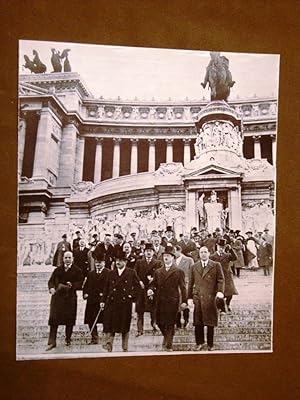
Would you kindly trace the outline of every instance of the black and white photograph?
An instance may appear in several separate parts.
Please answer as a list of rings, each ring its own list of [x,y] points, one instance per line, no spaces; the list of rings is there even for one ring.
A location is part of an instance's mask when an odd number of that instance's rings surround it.
[[[276,288],[274,284],[276,219],[276,157],[280,56],[275,54],[226,52],[206,49],[191,50],[87,44],[30,40],[19,40],[18,110],[18,182],[16,360],[36,360],[102,357],[229,354],[236,353],[271,353],[273,349],[273,306]]]

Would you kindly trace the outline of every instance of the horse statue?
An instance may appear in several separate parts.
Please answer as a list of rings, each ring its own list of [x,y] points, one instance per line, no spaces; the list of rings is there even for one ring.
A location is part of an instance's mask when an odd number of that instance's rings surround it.
[[[23,66],[31,71],[31,73],[45,73],[46,71],[46,65],[42,63],[36,50],[33,50],[33,60],[29,60],[31,59],[26,55],[24,55],[25,63]]]
[[[37,69],[37,73],[45,73],[47,68],[46,69],[46,65],[42,63],[39,57],[39,55],[37,51],[35,50],[33,50],[33,56],[34,54],[33,62],[36,66]]]
[[[211,59],[206,70],[206,74],[204,80],[201,84],[204,90],[208,82],[211,90],[211,101],[218,100],[223,100],[227,101],[230,94],[230,89],[235,83],[232,79],[231,71],[230,73],[229,68],[229,60],[225,56],[221,56],[219,52],[210,52]]]
[[[51,52],[52,50],[51,63],[53,67],[53,71],[51,72],[61,72],[62,70],[62,65],[60,59],[60,52],[58,51],[54,48],[53,49],[52,47]]]

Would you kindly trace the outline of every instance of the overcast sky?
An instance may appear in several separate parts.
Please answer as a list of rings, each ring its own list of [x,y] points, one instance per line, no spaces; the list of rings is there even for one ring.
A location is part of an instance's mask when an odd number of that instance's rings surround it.
[[[79,73],[95,97],[102,96],[106,99],[115,99],[119,96],[123,99],[132,99],[136,97],[140,100],[168,100],[170,96],[172,100],[184,100],[188,97],[191,100],[209,99],[210,95],[208,89],[204,90],[200,84],[204,78],[206,67],[210,59],[208,51],[183,50],[131,47],[91,45],[57,42],[31,41],[20,41],[19,54],[19,72],[23,74],[31,72],[23,67],[25,53],[32,59],[32,49],[37,50],[42,61],[47,67],[47,72],[52,72],[51,57],[51,47],[59,50],[70,49],[69,58],[73,72]],[[238,98],[269,97],[278,95],[279,67],[279,55],[265,54],[224,53],[230,61],[230,70],[236,83],[231,90],[230,101]]]

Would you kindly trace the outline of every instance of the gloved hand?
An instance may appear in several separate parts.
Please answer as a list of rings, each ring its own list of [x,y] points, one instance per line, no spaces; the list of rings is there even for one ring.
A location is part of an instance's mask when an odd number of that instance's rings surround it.
[[[224,298],[224,294],[221,292],[217,292],[216,297],[219,299],[223,299]]]
[[[188,299],[187,303],[188,301],[188,306],[190,309],[193,305],[194,304],[192,299]]]
[[[54,295],[56,291],[55,290],[54,288],[50,288],[49,293],[52,295]]]

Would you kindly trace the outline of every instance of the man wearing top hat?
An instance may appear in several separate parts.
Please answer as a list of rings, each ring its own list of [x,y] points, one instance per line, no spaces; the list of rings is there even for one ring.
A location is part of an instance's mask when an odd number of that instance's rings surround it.
[[[97,249],[97,252],[103,253],[105,258],[105,267],[109,269],[111,269],[111,267],[113,259],[114,247],[111,242],[111,234],[107,233],[106,232],[104,237],[103,242],[99,242],[96,247],[95,250]]]
[[[124,352],[128,351],[128,342],[132,313],[132,305],[140,288],[140,284],[139,279],[135,270],[127,267],[126,254],[121,249],[115,252],[115,268],[110,273],[103,297],[104,306],[103,325],[103,331],[106,335],[106,348],[108,352],[112,352],[115,333],[122,333],[122,348]]]
[[[192,267],[188,287],[188,304],[190,308],[194,303],[194,313],[195,339],[196,342],[195,351],[205,350],[204,326],[207,326],[207,349],[211,352],[214,348],[214,329],[218,324],[218,320],[217,299],[224,299],[224,277],[222,268],[219,262],[212,261],[209,257],[209,250],[204,246],[199,249],[200,260],[195,263]]]
[[[221,264],[224,276],[224,281],[225,285],[224,290],[224,294],[226,302],[227,309],[230,313],[231,310],[230,305],[233,295],[238,295],[238,292],[234,284],[233,277],[233,273],[231,267],[231,263],[237,259],[235,254],[230,245],[226,245],[226,239],[220,239],[217,243],[217,251],[210,255],[210,259]],[[220,308],[222,312],[226,312],[225,305],[220,302]]]
[[[66,325],[66,345],[70,347],[73,327],[75,325],[77,309],[77,296],[76,291],[82,289],[83,275],[80,269],[73,264],[73,255],[71,251],[66,251],[63,256],[63,265],[56,268],[53,272],[48,282],[48,288],[51,295],[50,312],[49,320],[48,324],[50,325],[50,331],[47,351],[56,347],[57,330],[59,325]]]
[[[187,305],[186,303],[187,299],[186,294],[185,279],[184,272],[175,265],[175,253],[172,245],[168,245],[163,254],[163,266],[154,272],[154,278],[147,292],[148,297],[151,299],[154,297],[156,304],[156,322],[163,335],[162,349],[168,351],[172,351],[173,341],[175,330],[176,319],[181,299],[181,308],[185,309]]]
[[[177,243],[177,241],[175,237],[174,236],[174,232],[171,225],[166,227],[165,235],[162,240],[162,241],[161,245],[165,248],[169,245],[175,246]]]
[[[71,245],[67,240],[67,235],[63,233],[62,238],[63,240],[58,243],[57,246],[54,256],[53,261],[53,266],[54,266],[58,267],[63,265],[63,257],[65,252],[67,251],[71,251]]]
[[[136,336],[140,336],[143,335],[144,327],[144,312],[150,312],[151,324],[154,332],[157,328],[155,310],[155,305],[153,299],[152,300],[147,296],[147,292],[154,279],[154,274],[156,270],[162,266],[162,262],[154,257],[154,249],[152,243],[146,243],[143,258],[137,261],[135,267],[138,276],[140,281],[141,289],[137,298],[136,304],[137,320],[137,332]]]
[[[94,263],[95,269],[89,272],[87,278],[86,282],[83,288],[83,298],[87,301],[85,310],[84,321],[85,324],[88,324],[91,335],[91,340],[90,344],[98,344],[98,338],[97,323],[103,323],[103,316],[104,302],[103,298],[104,294],[104,290],[107,284],[110,272],[109,268],[105,268],[106,259],[105,261],[105,255],[98,246],[96,248],[92,255],[94,259]]]

